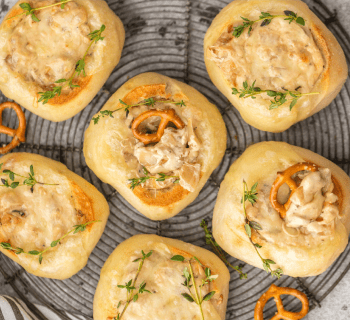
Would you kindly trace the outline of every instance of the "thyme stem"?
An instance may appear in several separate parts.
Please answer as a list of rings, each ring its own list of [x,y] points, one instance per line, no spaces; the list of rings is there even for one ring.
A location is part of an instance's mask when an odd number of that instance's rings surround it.
[[[245,180],[243,182],[243,196],[242,200],[245,222],[245,230],[248,236],[250,241],[253,246],[259,257],[262,261],[264,270],[269,273],[273,276],[275,276],[279,279],[283,274],[283,269],[278,268],[272,271],[271,264],[277,264],[272,260],[263,258],[258,249],[263,247],[257,243],[254,243],[252,239],[252,229],[262,230],[261,226],[256,222],[250,222],[247,216],[246,207],[246,203],[247,199],[252,205],[256,202],[257,196],[256,188],[257,184],[256,182],[250,191],[247,184]]]
[[[182,262],[186,261],[189,265],[190,273],[188,272],[187,267],[183,270],[183,277],[185,278],[185,282],[182,285],[188,289],[189,293],[190,294],[184,293],[181,294],[184,298],[190,302],[195,302],[199,306],[201,314],[202,320],[205,320],[203,311],[202,306],[203,301],[208,301],[214,296],[216,292],[212,291],[207,294],[203,297],[202,296],[201,288],[206,285],[218,278],[218,275],[212,275],[211,270],[206,266],[205,271],[206,278],[201,280],[203,284],[199,285],[200,295],[198,292],[193,270],[192,268],[191,261],[196,261],[200,266],[204,266],[197,257],[193,256],[192,258],[188,259],[180,255],[176,255],[171,258],[172,261],[177,261]],[[193,285],[195,292],[195,296],[191,293],[191,288]],[[192,285],[190,283],[192,280]]]
[[[9,20],[13,19],[20,16],[25,15],[23,14],[29,15],[34,12],[37,11],[52,7],[56,6],[61,5],[61,6],[67,3],[73,1],[71,0],[61,0],[61,2],[37,8],[26,9],[25,11],[20,14],[14,16],[10,18],[6,19],[6,21]],[[37,21],[34,18],[32,19],[35,21]],[[22,3],[25,4],[27,3]],[[29,5],[28,3],[27,5]]]
[[[129,292],[131,293],[127,293],[127,299],[125,307],[123,309],[122,313],[120,315],[120,319],[121,319],[132,300],[133,298],[133,293],[134,289],[133,289]],[[132,287],[135,287],[136,282],[139,275],[143,266],[144,260],[140,260],[138,270],[134,279],[132,283]]]
[[[124,106],[113,111],[109,110],[106,110],[100,111],[98,116],[91,119],[93,120],[95,125],[98,124],[99,121],[101,117],[104,118],[105,116],[108,117],[114,118],[113,115],[116,112],[123,109],[126,113],[126,117],[128,116],[130,108],[144,105],[154,107],[155,103],[158,102],[173,104],[181,106],[186,106],[185,102],[182,100],[178,102],[169,100],[164,100],[166,101],[160,100],[156,100],[153,98],[149,98],[144,101],[145,102],[130,105],[126,104],[123,100],[119,99],[119,103],[123,105],[125,105]]]
[[[145,289],[146,285],[146,283],[142,282],[142,283],[139,287],[138,293],[134,294],[133,294],[136,289],[136,282],[139,276],[143,266],[145,260],[151,256],[153,252],[152,249],[149,253],[145,254],[143,250],[141,250],[142,256],[142,258],[137,259],[133,262],[135,262],[139,261],[139,264],[137,272],[134,279],[129,281],[129,282],[124,285],[118,285],[119,288],[126,289],[127,291],[127,297],[124,308],[123,308],[122,312],[117,314],[117,316],[112,319],[117,320],[123,319],[122,318],[131,302],[133,301],[136,302],[138,298],[138,294],[141,294],[145,292],[151,293],[150,291]],[[120,301],[117,308],[119,308],[121,301]]]
[[[193,284],[196,298],[196,302],[198,305],[199,306],[202,318],[202,320],[205,320],[203,311],[202,306],[202,302],[204,301],[200,299],[198,293],[197,287],[195,281],[195,279],[191,263],[191,260],[188,261],[188,262]]]
[[[249,86],[247,81],[243,81],[243,89],[232,88],[232,94],[237,95],[241,98],[247,98],[256,99],[256,96],[265,93],[269,96],[273,98],[273,100],[270,100],[271,103],[269,107],[269,110],[275,109],[287,102],[291,100],[290,107],[290,111],[294,107],[300,98],[304,96],[315,95],[321,94],[319,92],[303,93],[297,92],[298,88],[294,91],[285,90],[285,92],[281,92],[272,90],[263,90],[260,88],[255,86],[256,80]],[[293,99],[287,99],[288,94]]]
[[[35,177],[33,165],[31,165],[30,168],[30,172],[28,173],[28,177],[18,174],[12,171],[7,169],[2,171],[2,174],[7,174],[9,175],[9,179],[5,179],[1,178],[2,185],[0,185],[0,187],[5,187],[14,189],[18,187],[25,186],[30,186],[32,189],[36,184],[52,186],[56,186],[59,184],[49,184],[41,182],[38,182]],[[21,184],[17,180],[15,183],[15,176],[21,177],[21,178],[25,179]],[[0,166],[0,170],[2,169],[3,163],[1,163]]]
[[[64,239],[72,233],[76,234],[77,233],[85,231],[87,226],[94,223],[101,222],[101,220],[96,220],[98,221],[92,221],[79,225],[75,225],[72,230],[68,231],[68,232],[58,239],[54,241],[52,241],[50,247],[49,247],[42,251],[39,251],[35,250],[27,252],[25,251],[21,248],[13,248],[10,243],[4,242],[0,243],[0,247],[1,247],[6,250],[11,251],[18,255],[23,253],[23,254],[35,256],[39,256],[39,262],[41,265],[43,258],[43,254],[55,247]]]
[[[128,180],[130,184],[130,189],[134,190],[135,188],[148,180],[153,179],[159,182],[165,181],[167,179],[173,179],[171,178],[177,179],[172,183],[179,183],[180,179],[180,177],[178,176],[169,176],[163,173],[158,173],[159,177],[155,176],[150,176],[148,170],[144,167],[143,166],[143,171],[146,177],[134,178]]]
[[[86,77],[85,68],[85,60],[93,44],[103,40],[102,33],[106,28],[103,24],[100,29],[94,31],[89,34],[90,38],[90,43],[82,58],[76,64],[75,70],[69,79],[60,79],[55,82],[57,84],[63,84],[59,86],[54,86],[52,90],[49,90],[45,92],[38,92],[39,96],[38,102],[42,102],[44,104],[48,103],[49,100],[61,95],[62,91],[65,87],[69,87],[73,89],[81,86],[74,84],[73,85],[73,81],[76,76],[80,76],[81,72]]]
[[[291,23],[294,21],[298,24],[305,26],[305,21],[302,17],[298,16],[294,12],[286,10],[285,12],[284,10],[285,15],[272,15],[269,13],[265,12],[261,12],[261,14],[257,20],[250,20],[246,18],[242,17],[241,17],[243,20],[243,24],[236,27],[234,27],[233,34],[234,37],[239,38],[245,29],[248,28],[248,36],[252,30],[253,25],[258,22],[263,21],[261,25],[262,27],[267,25],[271,23],[272,19],[279,17],[283,17],[283,18]]]
[[[202,220],[201,224],[200,225],[203,229],[205,233],[206,243],[210,245],[218,257],[227,265],[236,271],[240,274],[240,279],[247,279],[248,275],[247,274],[242,272],[240,266],[234,266],[228,261],[224,252],[222,249],[215,240],[212,235],[208,228],[205,220]]]

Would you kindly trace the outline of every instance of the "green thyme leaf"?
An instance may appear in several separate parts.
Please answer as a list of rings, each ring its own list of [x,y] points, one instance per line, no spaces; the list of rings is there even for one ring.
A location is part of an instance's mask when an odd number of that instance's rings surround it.
[[[194,302],[194,300],[190,295],[186,293],[182,293],[181,295],[187,300],[190,302]]]
[[[178,261],[182,262],[186,260],[185,259],[183,256],[179,255],[176,255],[172,257],[171,260],[174,261]]]
[[[31,255],[39,255],[42,253],[40,251],[35,250],[27,252]]]
[[[210,292],[203,297],[204,302],[205,301],[208,301],[214,296],[216,292],[215,291],[211,291],[213,292]]]
[[[248,223],[246,224],[245,225],[245,230],[249,238],[251,238],[252,233],[251,228]]]
[[[262,228],[260,224],[254,221],[250,221],[249,224],[250,227],[255,230],[262,230]]]
[[[33,12],[31,15],[33,21],[38,22],[40,22],[39,18],[37,18],[37,17]]]
[[[301,24],[299,25],[305,26],[305,21],[302,17],[298,17],[296,20],[296,23]]]
[[[202,266],[203,266],[203,265],[198,258],[194,256],[193,258]]]
[[[51,247],[55,247],[59,244],[60,240],[56,240],[51,243]]]
[[[29,3],[22,3],[18,5],[24,10],[27,11],[31,11],[32,9],[32,8]]]

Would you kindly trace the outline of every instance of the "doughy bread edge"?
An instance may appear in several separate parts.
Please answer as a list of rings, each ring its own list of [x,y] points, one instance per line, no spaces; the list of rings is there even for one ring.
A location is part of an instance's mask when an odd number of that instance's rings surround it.
[[[310,161],[322,167],[330,168],[333,176],[337,179],[342,188],[343,200],[341,213],[343,217],[336,225],[336,232],[333,240],[327,240],[317,247],[308,248],[307,246],[299,247],[283,247],[263,241],[258,242],[264,247],[258,250],[265,259],[270,259],[276,262],[275,268],[281,267],[286,275],[297,277],[315,276],[324,272],[346,248],[350,231],[350,179],[345,172],[332,162],[319,155],[308,150],[281,142],[262,142],[249,147],[243,154],[231,167],[220,187],[213,218],[213,235],[220,246],[231,255],[252,265],[262,269],[262,263],[244,230],[244,224],[243,209],[229,198],[233,195],[241,198],[242,191],[240,187],[243,183],[237,180],[238,176],[247,181],[249,186],[258,181],[255,176],[264,177],[266,169],[259,171],[258,154],[264,151],[271,151],[276,153],[281,161],[284,162],[283,151],[287,150],[295,155],[295,161]],[[242,170],[242,166],[250,166],[252,171]]]
[[[78,113],[88,105],[102,87],[109,77],[111,73],[120,60],[125,38],[125,33],[123,25],[120,19],[110,9],[105,1],[101,0],[74,0],[87,10],[89,22],[98,30],[103,23],[107,28],[102,34],[105,38],[104,40],[94,44],[90,51],[98,55],[99,59],[97,68],[95,73],[86,77],[80,76],[82,82],[81,87],[73,90],[70,94],[66,96],[62,94],[59,98],[52,99],[45,105],[37,102],[39,98],[37,86],[24,80],[24,78],[11,70],[4,61],[1,64],[2,75],[0,78],[0,89],[7,98],[12,99],[25,108],[37,115],[45,119],[55,122],[65,121]],[[6,21],[19,6],[20,3],[27,2],[24,0],[20,0],[15,5],[8,13],[0,26],[0,43],[3,45],[1,51],[5,50],[5,44],[13,27],[11,21]]]
[[[138,87],[145,85],[165,83],[170,85],[182,94],[187,96],[192,105],[203,113],[203,121],[205,121],[210,132],[210,152],[209,152],[206,166],[201,168],[202,175],[195,191],[190,193],[182,199],[169,205],[161,207],[162,206],[149,205],[143,202],[136,196],[127,183],[129,169],[119,149],[115,153],[106,141],[110,134],[109,129],[113,124],[114,119],[110,118],[102,118],[97,126],[92,121],[85,133],[84,146],[84,155],[88,166],[102,181],[111,185],[135,208],[151,220],[162,220],[170,218],[174,216],[194,201],[212,173],[220,163],[225,153],[227,136],[225,124],[216,106],[212,104],[200,93],[195,89],[183,83],[162,75],[155,73],[143,73],[131,79],[118,89],[101,110],[115,110],[119,102],[119,99],[123,99],[129,92]],[[124,138],[125,133],[118,132],[120,140]]]
[[[26,263],[20,260],[19,257],[8,251],[0,248],[1,252],[14,261],[19,264],[28,272],[36,276],[61,280],[69,278],[81,270],[86,264],[91,253],[103,234],[109,215],[109,207],[107,202],[103,195],[92,185],[84,179],[71,171],[63,164],[54,160],[36,154],[22,153],[14,153],[3,156],[0,160],[0,163],[5,163],[10,159],[16,161],[27,160],[35,162],[34,169],[40,171],[40,163],[47,165],[54,171],[66,177],[71,181],[75,182],[91,200],[93,209],[94,220],[101,220],[101,222],[94,223],[83,232],[77,233],[74,237],[74,242],[81,247],[81,257],[73,254],[65,256],[65,251],[70,250],[71,246],[67,246],[65,242],[57,247],[52,249],[45,253],[42,265],[39,264],[37,257],[30,263]],[[50,267],[45,265],[48,258],[53,265],[58,263],[62,266],[57,271],[53,272],[49,271]],[[45,266],[44,272],[41,267]]]
[[[333,35],[321,21],[308,7],[304,2],[297,0],[278,0],[274,1],[266,0],[235,0],[223,9],[214,19],[205,36],[204,43],[204,52],[205,62],[209,76],[214,84],[239,112],[246,122],[259,130],[271,132],[283,132],[296,123],[305,119],[320,111],[331,103],[340,91],[348,76],[348,68],[343,50]],[[261,106],[261,110],[254,108],[252,109],[243,105],[238,97],[232,94],[232,87],[225,78],[217,65],[208,58],[208,47],[213,46],[227,26],[237,21],[242,21],[241,16],[243,17],[251,12],[253,8],[258,9],[263,12],[269,12],[269,10],[290,10],[295,12],[306,20],[306,24],[312,31],[315,40],[322,53],[325,60],[325,69],[313,89],[313,92],[321,92],[320,95],[305,97],[301,98],[297,104],[289,114],[285,117],[286,108],[289,108],[289,104],[278,108],[267,113],[265,106]],[[301,107],[302,104],[308,101],[309,105],[306,107]]]
[[[212,270],[212,274],[218,274],[219,276],[215,282],[216,286],[223,296],[223,302],[219,306],[217,310],[222,320],[224,320],[226,311],[229,288],[230,274],[224,263],[213,253],[207,250],[179,240],[152,235],[140,234],[132,237],[119,244],[107,260],[101,272],[100,278],[94,298],[93,309],[93,316],[95,320],[106,320],[110,315],[107,311],[114,308],[106,295],[111,288],[112,280],[117,273],[116,270],[120,270],[121,274],[128,263],[127,259],[138,250],[144,250],[146,253],[153,248],[154,245],[161,243],[167,245],[170,250],[174,248],[187,252],[195,256],[204,264]]]

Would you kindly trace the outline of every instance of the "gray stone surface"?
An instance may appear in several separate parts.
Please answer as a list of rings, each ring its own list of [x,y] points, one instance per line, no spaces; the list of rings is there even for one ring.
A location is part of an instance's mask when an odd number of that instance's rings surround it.
[[[327,297],[322,303],[322,308],[317,308],[304,318],[306,320],[330,320],[328,319],[345,320],[350,319],[350,273],[349,271],[338,285]],[[350,21],[348,18],[348,13],[350,13],[350,0],[322,0],[327,4],[329,8],[337,9],[339,18],[350,34]],[[16,294],[10,286],[6,284],[1,274],[0,275],[0,294],[4,294],[16,296]]]

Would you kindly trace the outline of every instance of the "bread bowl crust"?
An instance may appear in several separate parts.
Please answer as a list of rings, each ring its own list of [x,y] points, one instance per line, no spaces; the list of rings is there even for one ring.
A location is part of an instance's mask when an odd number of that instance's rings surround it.
[[[87,164],[102,181],[111,185],[131,204],[145,216],[153,220],[163,220],[173,217],[193,201],[197,196],[214,169],[220,164],[226,148],[226,129],[222,118],[217,108],[195,89],[183,83],[156,73],[147,73],[136,76],[128,81],[111,97],[102,110],[115,110],[120,107],[119,98],[129,105],[140,101],[140,95],[144,99],[158,95],[168,99],[172,97],[177,101],[183,100],[194,109],[201,112],[203,121],[206,126],[206,132],[209,137],[210,145],[206,150],[202,150],[205,160],[202,165],[200,180],[194,192],[190,192],[178,185],[164,195],[152,199],[145,188],[137,187],[133,192],[126,180],[134,177],[129,175],[130,170],[125,161],[120,149],[117,144],[130,134],[130,129],[124,124],[125,112],[121,111],[113,114],[114,118],[101,118],[97,126],[92,121],[85,134],[84,145],[84,153]],[[112,139],[116,142],[107,142]],[[165,92],[169,89],[172,93]]]
[[[26,153],[12,153],[2,157],[0,161],[5,166],[8,161],[15,162],[27,161],[33,164],[36,173],[40,173],[40,168],[48,167],[55,173],[64,176],[69,180],[72,190],[76,197],[84,203],[87,200],[92,207],[92,211],[87,218],[88,221],[102,221],[96,223],[90,224],[84,232],[80,232],[63,240],[59,246],[52,248],[44,254],[42,263],[40,266],[37,256],[31,256],[23,254],[17,255],[10,251],[5,250],[0,247],[0,251],[8,257],[20,265],[28,272],[36,276],[62,280],[69,278],[81,270],[86,264],[90,255],[100,238],[104,230],[109,214],[109,206],[103,195],[92,185],[82,178],[71,171],[61,163],[39,155]],[[7,239],[0,239],[0,241],[7,241]]]
[[[140,234],[130,238],[118,245],[118,246],[109,257],[102,269],[99,281],[94,298],[93,311],[93,316],[95,320],[104,320],[112,316],[118,301],[111,301],[109,293],[112,288],[112,284],[120,282],[124,272],[126,272],[125,268],[128,264],[131,256],[138,253],[142,250],[146,253],[154,249],[164,250],[164,244],[173,255],[182,255],[187,258],[196,257],[200,260],[202,264],[211,269],[212,273],[220,276],[215,280],[215,291],[223,295],[222,303],[217,306],[212,303],[211,312],[212,315],[211,320],[224,320],[225,317],[229,288],[230,273],[224,263],[213,253],[207,250],[179,240],[161,237],[161,236]],[[146,314],[151,315],[153,310]]]
[[[243,178],[250,187],[256,182],[262,181],[271,174],[282,170],[289,162],[297,163],[307,161],[314,163],[321,167],[329,168],[334,179],[338,182],[336,192],[341,196],[340,207],[341,219],[336,222],[334,238],[329,237],[321,244],[315,247],[301,246],[281,246],[266,241],[259,237],[259,243],[262,247],[259,251],[265,259],[270,259],[276,262],[275,268],[283,268],[284,274],[295,277],[301,277],[314,276],[320,274],[326,270],[346,248],[350,231],[350,179],[346,173],[335,164],[319,155],[308,150],[281,142],[262,142],[249,147],[243,154],[231,167],[220,187],[213,218],[213,234],[216,240],[223,249],[231,255],[256,267],[262,268],[262,264],[244,229],[244,217],[241,201]]]
[[[77,82],[80,87],[74,89],[68,94],[63,94],[50,100],[47,104],[38,103],[39,96],[38,92],[42,91],[41,87],[34,83],[30,83],[17,73],[11,70],[5,62],[6,44],[11,32],[18,22],[19,18],[6,21],[6,19],[14,16],[23,11],[18,5],[27,1],[19,0],[16,4],[7,14],[0,26],[0,64],[2,72],[0,76],[0,89],[5,96],[14,100],[22,106],[37,115],[45,119],[55,122],[64,121],[74,116],[88,105],[105,83],[120,59],[125,38],[125,33],[123,25],[121,21],[108,6],[106,2],[102,0],[73,0],[86,9],[88,16],[88,21],[91,31],[99,29],[103,23],[107,29],[103,32],[104,40],[94,44],[89,53],[93,52],[97,59],[92,63],[87,59],[86,66],[87,76],[77,78]]]
[[[282,132],[286,130],[294,124],[307,118],[318,112],[330,104],[340,91],[348,76],[348,68],[343,50],[333,35],[314,13],[312,12],[304,2],[297,0],[278,0],[274,1],[266,0],[235,0],[223,9],[216,17],[213,21],[205,36],[204,43],[204,57],[207,70],[211,79],[214,84],[228,99],[232,104],[240,113],[243,118],[247,123],[260,130],[271,132]],[[312,91],[322,93],[318,95],[302,97],[290,113],[288,103],[274,110],[268,111],[268,103],[260,108],[249,106],[249,102],[253,104],[254,101],[250,99],[245,100],[238,97],[232,94],[232,88],[215,62],[208,58],[208,50],[218,39],[223,32],[231,25],[242,21],[242,17],[248,16],[254,9],[260,12],[279,11],[291,10],[306,20],[306,27],[310,28],[314,39],[323,56],[325,64],[325,69],[316,83]],[[244,100],[245,104],[241,103]]]

